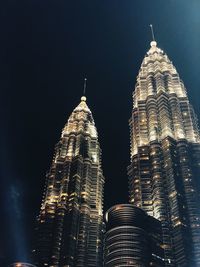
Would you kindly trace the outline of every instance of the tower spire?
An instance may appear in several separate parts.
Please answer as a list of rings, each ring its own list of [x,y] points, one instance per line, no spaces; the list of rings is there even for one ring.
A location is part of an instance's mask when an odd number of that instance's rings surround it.
[[[87,78],[84,78],[84,82],[83,91],[83,96],[81,97],[81,101],[85,101],[84,102],[86,101],[86,95],[85,97],[86,93],[87,82]]]
[[[87,82],[87,78],[84,78],[84,85],[83,92],[83,96],[85,96],[86,92]]]
[[[150,25],[152,37],[152,41],[156,42],[155,41],[155,38],[153,26],[151,23]]]

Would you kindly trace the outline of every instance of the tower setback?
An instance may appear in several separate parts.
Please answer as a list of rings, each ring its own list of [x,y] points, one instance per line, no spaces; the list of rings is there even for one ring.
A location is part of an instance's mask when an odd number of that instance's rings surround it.
[[[102,242],[103,200],[103,193],[104,179],[101,164],[101,150],[99,145],[97,132],[91,112],[86,103],[86,97],[83,96],[79,105],[74,109],[62,131],[61,137],[55,148],[55,152],[51,167],[47,175],[45,189],[42,203],[40,213],[38,217],[36,231],[36,243],[34,251],[34,256],[36,265],[41,267],[45,266],[58,267],[70,266],[77,267],[102,266],[102,251],[103,247]]]
[[[200,200],[200,138],[196,115],[188,99],[186,89],[175,68],[165,53],[158,47],[156,42],[152,41],[151,46],[143,61],[138,75],[134,93],[133,94],[133,108],[131,118],[129,122],[130,126],[131,144],[131,162],[128,168],[130,201],[133,204],[143,209],[150,215],[161,221],[162,227],[166,266],[196,267],[200,267],[200,210],[199,206]]]

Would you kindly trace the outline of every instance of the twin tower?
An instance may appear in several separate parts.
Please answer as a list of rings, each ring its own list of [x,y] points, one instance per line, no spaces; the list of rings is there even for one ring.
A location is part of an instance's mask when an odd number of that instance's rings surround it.
[[[97,132],[92,114],[86,102],[86,96],[82,97],[79,105],[74,109],[62,131],[61,137],[55,148],[55,152],[51,167],[47,175],[43,199],[39,216],[37,221],[36,240],[34,255],[36,266],[41,267],[114,267],[121,266],[148,267],[152,266],[163,267],[200,267],[200,136],[196,116],[188,99],[186,89],[175,68],[165,53],[158,47],[156,42],[152,41],[151,46],[144,59],[140,68],[133,96],[133,105],[132,114],[129,122],[131,135],[131,161],[128,168],[129,184],[129,204],[116,205],[107,211],[104,221],[103,212],[103,200],[104,178],[101,163],[101,152]]]

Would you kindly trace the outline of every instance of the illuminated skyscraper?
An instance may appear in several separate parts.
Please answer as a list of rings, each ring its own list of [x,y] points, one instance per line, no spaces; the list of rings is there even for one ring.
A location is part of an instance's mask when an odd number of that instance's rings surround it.
[[[102,228],[103,212],[102,208],[103,204],[103,194],[104,178],[102,173],[101,160],[101,150],[99,145],[97,132],[91,112],[86,103],[86,97],[82,96],[80,104],[74,110],[68,120],[62,132],[60,140],[55,148],[55,153],[51,167],[46,179],[46,186],[40,212],[37,223],[36,247],[34,250],[36,266],[47,266],[56,267],[69,266],[71,267],[102,266]]]
[[[131,140],[131,163],[128,168],[129,180],[130,202],[138,207],[142,208],[150,215],[161,221],[163,232],[163,239],[165,252],[166,266],[187,267],[200,267],[200,152],[200,137],[196,116],[188,99],[186,89],[175,68],[165,53],[158,47],[156,42],[152,41],[151,46],[142,63],[133,95],[133,106],[132,115],[130,120]]]

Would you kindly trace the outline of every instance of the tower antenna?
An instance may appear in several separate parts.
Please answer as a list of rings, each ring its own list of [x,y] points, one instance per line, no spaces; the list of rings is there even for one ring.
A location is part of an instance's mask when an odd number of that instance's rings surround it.
[[[87,82],[87,78],[84,78],[84,85],[83,92],[83,96],[85,96],[86,92]]]
[[[155,38],[153,26],[154,25],[150,24],[151,32],[153,41],[155,41]]]

